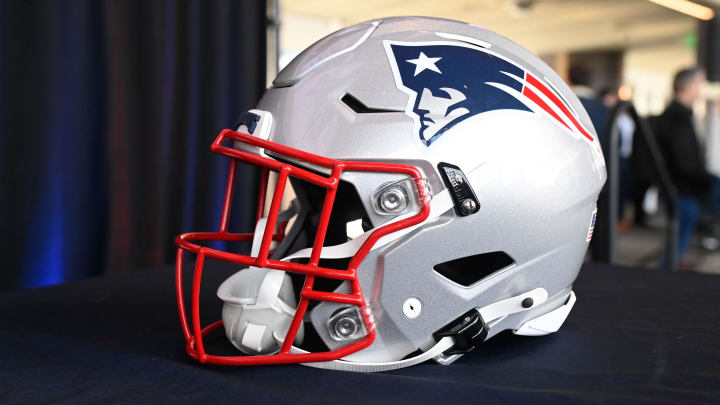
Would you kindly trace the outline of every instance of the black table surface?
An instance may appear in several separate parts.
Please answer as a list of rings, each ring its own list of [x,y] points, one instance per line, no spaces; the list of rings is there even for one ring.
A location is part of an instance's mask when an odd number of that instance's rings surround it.
[[[426,403],[469,401],[473,403],[575,402],[720,403],[720,277],[689,272],[677,273],[586,264],[574,287],[579,300],[560,332],[546,337],[523,337],[502,333],[448,367],[430,362],[401,370],[375,374],[364,374],[313,369],[297,365],[250,367],[202,366],[186,356],[175,304],[172,269],[168,267],[135,271],[44,288],[0,295],[0,403],[116,402],[121,403],[231,402],[236,403],[385,403],[402,401]],[[206,273],[204,302],[209,307],[203,315],[207,321],[219,308],[212,290],[229,272],[225,269]]]

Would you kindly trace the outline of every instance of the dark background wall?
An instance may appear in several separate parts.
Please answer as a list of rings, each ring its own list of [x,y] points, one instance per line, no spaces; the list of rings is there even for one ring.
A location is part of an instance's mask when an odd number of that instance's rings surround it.
[[[720,48],[717,46],[720,41],[720,17],[717,16],[708,21],[702,21],[698,22],[698,34],[699,38],[698,49],[698,64],[706,70],[708,80],[712,82],[720,82]]]
[[[569,66],[583,66],[592,70],[592,75],[590,87],[596,91],[609,87],[618,87],[622,82],[622,62],[623,52],[620,50],[600,50],[598,51],[572,52],[569,56]]]
[[[216,229],[220,214],[220,206],[228,161],[209,152],[209,145],[220,130],[232,126],[238,114],[254,105],[265,88],[265,1],[200,0],[106,1],[88,0],[0,1],[0,291],[28,288],[117,271],[172,262],[174,254],[173,236],[183,231]],[[234,229],[246,229],[250,225],[251,207],[235,206]],[[255,174],[248,169],[238,175],[242,188],[253,189]]]

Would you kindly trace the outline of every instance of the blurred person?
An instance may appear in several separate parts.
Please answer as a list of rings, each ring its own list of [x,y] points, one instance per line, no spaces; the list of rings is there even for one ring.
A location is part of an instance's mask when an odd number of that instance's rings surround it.
[[[576,94],[586,110],[593,125],[604,154],[607,156],[606,127],[609,114],[609,110],[598,97],[596,93],[591,87],[593,72],[588,67],[580,65],[576,65],[570,67],[569,74],[569,79],[573,92]],[[610,257],[608,230],[607,221],[603,220],[607,214],[609,202],[607,192],[608,186],[607,181],[602,190],[598,199],[597,206],[598,210],[597,217],[601,219],[596,222],[593,237],[590,244],[591,255],[593,260],[605,262],[609,261]]]
[[[614,108],[618,103],[619,99],[617,93],[617,88],[613,87],[604,87],[600,92],[600,101],[609,109]]]
[[[632,222],[626,219],[625,214],[627,204],[632,201],[633,177],[631,163],[631,159],[633,148],[633,137],[635,129],[635,122],[627,112],[622,112],[616,119],[613,125],[617,128],[619,135],[619,177],[618,220],[618,231],[625,232],[631,228]],[[600,100],[605,107],[610,111],[617,107],[619,100],[617,87],[607,87],[600,92]]]
[[[712,107],[708,109],[706,121],[706,148],[707,170],[710,175],[710,189],[707,198],[707,206],[708,220],[706,226],[706,233],[703,238],[703,246],[712,250],[717,249],[720,245],[718,226],[720,226],[720,98],[712,102]]]
[[[569,80],[573,91],[578,97],[585,108],[594,126],[602,147],[605,149],[606,145],[605,139],[606,135],[606,126],[609,113],[609,108],[604,105],[595,91],[591,87],[593,74],[592,70],[585,66],[581,65],[571,66],[569,73]]]
[[[678,191],[677,210],[679,224],[678,247],[678,259],[682,259],[687,250],[701,214],[701,203],[707,195],[710,183],[710,176],[706,170],[705,160],[700,148],[693,120],[693,104],[700,97],[705,81],[705,74],[703,70],[697,67],[680,70],[676,74],[673,81],[673,99],[666,109],[657,119],[658,139],[664,154],[669,174]]]
[[[707,139],[707,148],[706,152],[707,164],[707,169],[711,176],[711,183],[710,192],[708,198],[708,209],[712,218],[717,221],[720,213],[720,99],[713,101],[712,107],[708,112]]]
[[[645,201],[646,195],[653,185],[655,185],[657,175],[651,150],[644,136],[633,136],[633,144],[631,158],[631,165],[633,176],[632,192],[633,215],[633,226],[637,226],[642,227],[647,226],[647,213],[645,209]],[[657,142],[658,124],[659,116],[650,116],[646,118],[648,126],[651,131],[649,135]]]

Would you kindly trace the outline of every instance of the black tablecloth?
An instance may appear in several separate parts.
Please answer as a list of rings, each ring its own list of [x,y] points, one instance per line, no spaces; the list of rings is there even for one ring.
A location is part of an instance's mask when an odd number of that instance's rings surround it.
[[[364,374],[318,370],[296,365],[239,368],[201,365],[186,357],[175,305],[172,269],[166,268],[151,269],[64,284],[59,286],[0,295],[0,401],[4,403],[73,402],[165,403],[188,402],[248,402],[383,403],[404,400],[416,402],[568,402],[582,400],[609,402],[720,402],[720,340],[719,277],[686,272],[676,273],[586,264],[576,284],[577,304],[559,333],[543,337],[520,337],[509,334],[499,335],[448,367],[430,362],[402,370],[376,374]],[[207,314],[218,310],[212,290],[228,271],[207,271]]]

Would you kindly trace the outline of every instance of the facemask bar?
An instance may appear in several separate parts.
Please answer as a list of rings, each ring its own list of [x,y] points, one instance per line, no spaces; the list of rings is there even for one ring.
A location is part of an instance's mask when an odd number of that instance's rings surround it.
[[[179,313],[188,355],[200,362],[227,365],[248,365],[313,362],[334,360],[350,355],[371,345],[375,337],[374,322],[358,279],[357,270],[362,261],[381,237],[423,222],[430,214],[430,198],[420,171],[411,165],[379,162],[342,161],[312,154],[246,134],[227,129],[222,131],[211,146],[212,151],[231,158],[221,219],[218,232],[187,233],[177,236],[175,241],[178,248],[176,260],[176,288]],[[221,319],[202,328],[199,313],[199,299],[203,267],[206,257],[247,266],[281,270],[305,275],[297,310],[278,354],[265,355],[218,356],[206,353],[203,342],[204,336],[223,327]],[[318,267],[338,185],[343,171],[359,171],[397,173],[410,176],[417,186],[419,212],[414,215],[385,225],[373,231],[351,259],[346,270]],[[275,233],[278,216],[285,187],[290,176],[327,189],[324,200],[309,261],[304,264],[269,259],[271,241],[282,239],[282,229]],[[272,198],[259,252],[256,257],[221,251],[193,243],[197,241],[252,241],[253,233],[231,233],[227,230],[233,194],[235,175],[238,160],[262,167],[261,187],[257,210],[257,220],[261,217],[264,209],[268,176],[270,170],[278,173],[276,186]],[[307,353],[291,353],[291,347],[311,300],[335,302],[354,306],[360,311],[367,334],[363,339],[338,349],[325,352]],[[296,166],[243,150],[224,146],[225,140],[265,149],[289,158],[332,170],[329,177],[322,176]],[[185,251],[196,254],[191,295],[191,323],[187,320],[183,291],[183,256]],[[312,289],[316,277],[348,281],[352,291],[348,294],[319,291]]]

